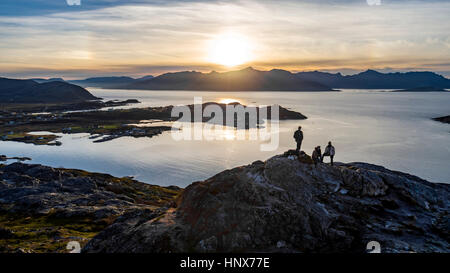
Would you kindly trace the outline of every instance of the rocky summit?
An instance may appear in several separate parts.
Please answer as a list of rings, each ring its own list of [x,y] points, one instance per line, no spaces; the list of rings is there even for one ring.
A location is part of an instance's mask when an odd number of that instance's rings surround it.
[[[187,187],[177,199],[176,208],[170,208],[159,214],[143,210],[123,215],[87,243],[83,252],[155,252],[159,253],[180,252],[323,252],[364,253],[370,240],[378,242],[382,252],[392,253],[405,252],[450,252],[449,184],[430,183],[418,177],[365,163],[338,163],[333,166],[321,163],[314,167],[309,156],[302,154],[299,159],[291,152],[271,158],[264,162],[258,160],[250,165],[224,171],[207,180],[194,183]]]

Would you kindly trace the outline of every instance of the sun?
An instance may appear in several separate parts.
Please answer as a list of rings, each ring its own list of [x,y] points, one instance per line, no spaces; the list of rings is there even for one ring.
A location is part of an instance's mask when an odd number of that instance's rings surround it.
[[[235,33],[226,33],[218,36],[210,42],[209,57],[209,61],[218,64],[226,66],[231,67],[243,64],[251,60],[251,44],[245,36]]]

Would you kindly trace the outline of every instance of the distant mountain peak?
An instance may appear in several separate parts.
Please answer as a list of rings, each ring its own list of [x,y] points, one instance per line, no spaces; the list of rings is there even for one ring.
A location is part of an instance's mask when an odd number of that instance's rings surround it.
[[[279,69],[275,68],[275,69],[270,70],[270,72],[285,73],[292,74],[291,72],[283,69]]]
[[[250,66],[248,67],[247,67],[241,70],[242,71],[258,71],[254,69],[254,68]]]
[[[47,79],[43,78],[33,78],[30,80],[32,80],[38,83],[55,82],[55,81],[64,82],[64,79],[62,78],[51,78]]]
[[[138,80],[142,80],[151,79],[155,77],[152,75],[147,75],[145,76],[144,76],[140,78],[136,79]]]
[[[374,75],[378,75],[383,74],[375,70],[371,69],[367,69],[366,71],[360,73],[360,75],[363,74],[367,74],[371,75],[370,74]]]

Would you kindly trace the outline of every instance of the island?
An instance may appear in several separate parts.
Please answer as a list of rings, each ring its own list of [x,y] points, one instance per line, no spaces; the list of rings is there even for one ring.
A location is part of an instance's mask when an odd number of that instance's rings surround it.
[[[0,155],[0,161],[3,162],[7,161],[8,160],[26,161],[28,161],[32,159],[28,157],[9,157],[5,155]]]
[[[59,136],[53,134],[37,135],[31,133],[42,131],[53,133],[63,133],[67,134],[82,133],[88,133],[94,142],[103,142],[126,136],[137,137],[152,137],[161,134],[162,132],[172,130],[171,126],[163,125],[159,125],[160,122],[172,122],[178,120],[182,115],[174,117],[172,115],[173,106],[167,106],[163,107],[156,107],[121,109],[110,109],[106,111],[87,111],[48,113],[27,113],[5,112],[0,113],[0,139],[4,141],[15,141],[28,143],[32,143],[38,145],[62,145],[58,140]],[[243,123],[238,122],[238,117],[234,115],[234,122],[233,126],[239,129],[243,129],[256,128],[264,122],[263,117],[258,114],[263,110],[267,111],[267,119],[271,120],[271,108],[274,106],[268,106],[264,109],[258,107],[241,105],[237,103],[229,104],[228,105],[234,107],[242,106],[248,110],[254,110],[258,115],[257,119],[252,123],[247,117]],[[300,113],[282,107],[279,107],[279,116],[280,120],[300,120],[308,118]],[[226,115],[228,110],[227,104],[208,102],[201,105],[202,112],[206,107],[214,105],[219,107],[224,115],[222,119],[223,125],[226,125]],[[192,114],[191,121],[194,122],[194,109],[195,105],[191,104],[186,106]],[[212,122],[216,119],[212,116],[202,118],[201,122]]]

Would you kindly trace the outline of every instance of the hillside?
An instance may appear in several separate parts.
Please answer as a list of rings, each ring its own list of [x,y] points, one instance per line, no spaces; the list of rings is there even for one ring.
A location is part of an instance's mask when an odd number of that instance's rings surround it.
[[[53,81],[41,83],[38,83],[32,80],[23,80],[0,78],[0,103],[64,103],[81,102],[89,100],[94,100],[98,99],[85,89],[79,86],[59,81]]]

